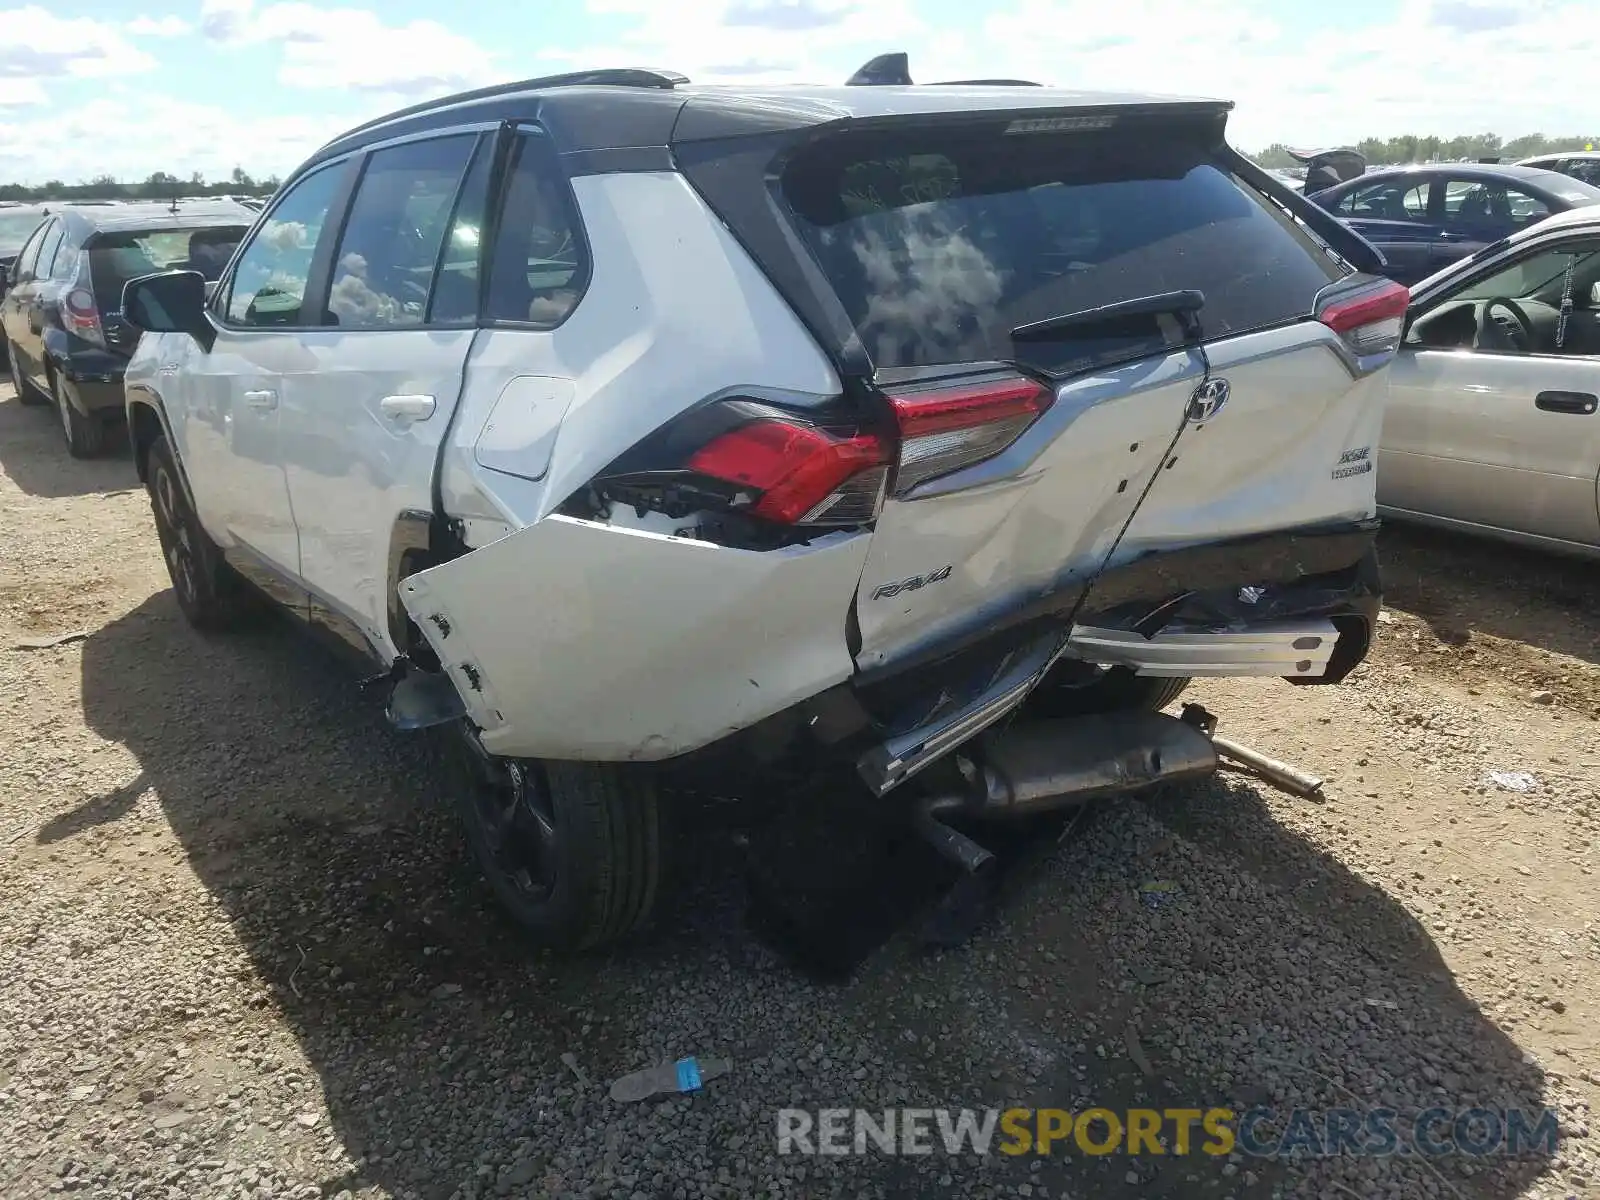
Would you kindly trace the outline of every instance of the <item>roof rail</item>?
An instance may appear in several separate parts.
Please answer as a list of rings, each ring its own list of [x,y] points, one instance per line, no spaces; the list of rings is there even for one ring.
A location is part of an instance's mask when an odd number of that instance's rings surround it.
[[[1036,81],[1004,78],[992,78],[990,79],[973,79],[940,81],[933,86],[1016,86],[1039,87],[1044,86]]]
[[[325,149],[353,135],[394,121],[447,106],[536,89],[579,86],[616,86],[668,90],[691,82],[687,77],[669,70],[638,68],[611,68],[565,73],[508,82],[440,97],[391,112],[345,131],[321,148]]]
[[[906,52],[891,52],[875,56],[855,72],[846,82],[846,86],[907,86],[913,83],[909,73],[909,58]]]

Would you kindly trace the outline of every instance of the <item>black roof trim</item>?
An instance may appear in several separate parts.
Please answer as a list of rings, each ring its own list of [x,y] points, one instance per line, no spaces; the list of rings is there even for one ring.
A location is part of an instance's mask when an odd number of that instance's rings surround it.
[[[1044,86],[1036,81],[1016,79],[998,78],[990,79],[972,79],[940,81],[932,86],[1015,86],[1038,87]]]
[[[331,147],[354,136],[406,118],[466,103],[507,95],[554,88],[590,86],[613,86],[668,90],[690,83],[688,77],[667,70],[642,68],[608,68],[538,77],[499,84],[440,97],[391,112],[345,131],[317,151],[313,158],[318,158]]]

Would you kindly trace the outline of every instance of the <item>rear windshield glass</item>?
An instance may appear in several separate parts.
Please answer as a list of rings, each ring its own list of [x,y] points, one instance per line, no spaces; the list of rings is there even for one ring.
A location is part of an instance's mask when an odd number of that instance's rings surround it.
[[[1204,292],[1201,328],[1208,339],[1308,317],[1317,293],[1343,271],[1294,221],[1234,180],[1199,139],[1176,133],[1005,133],[992,128],[983,136],[939,131],[839,135],[796,155],[783,176],[784,193],[798,225],[879,368],[987,360],[1019,360],[1051,373],[1067,373],[1147,354],[1182,341],[1177,319],[1161,316],[1062,331],[1047,340],[1013,340],[1013,327],[1124,300],[1190,288]]]
[[[120,310],[123,285],[131,279],[169,269],[196,270],[208,281],[216,281],[246,231],[246,226],[229,226],[108,232],[97,235],[88,245],[91,279],[98,306],[104,311]]]

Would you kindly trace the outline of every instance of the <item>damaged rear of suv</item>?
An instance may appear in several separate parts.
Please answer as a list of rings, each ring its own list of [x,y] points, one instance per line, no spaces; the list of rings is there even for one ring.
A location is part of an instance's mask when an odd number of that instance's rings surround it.
[[[648,918],[661,875],[660,774],[849,762],[865,785],[862,804],[904,803],[950,856],[977,869],[983,854],[946,822],[1040,810],[1214,768],[1206,733],[1158,713],[1194,675],[1262,675],[1336,683],[1364,658],[1378,604],[1373,469],[1386,380],[1407,301],[1370,246],[1241,158],[1224,141],[1227,102],[1078,94],[1007,82],[913,86],[893,59],[844,88],[714,89],[654,72],[600,72],[491,89],[411,109],[336,140],[284,186],[210,301],[172,275],[131,284],[125,308],[149,330],[128,386],[131,427],[181,604],[198,623],[220,624],[245,578],[366,651],[393,682],[389,711],[400,726],[448,728],[453,785],[476,856],[511,913],[545,941],[576,948],[622,936]],[[293,546],[261,504],[278,503],[256,440],[246,479],[219,423],[234,405],[270,409]],[[294,280],[251,248],[297,242]],[[414,180],[437,165],[439,201]],[[234,469],[227,488],[196,475]]]

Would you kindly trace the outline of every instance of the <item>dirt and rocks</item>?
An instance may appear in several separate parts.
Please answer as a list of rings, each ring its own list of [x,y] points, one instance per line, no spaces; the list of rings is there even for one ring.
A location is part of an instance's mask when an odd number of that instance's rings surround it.
[[[488,903],[448,815],[430,804],[425,756],[355,695],[347,674],[285,628],[205,639],[181,623],[129,461],[71,462],[49,413],[20,407],[6,392],[0,416],[0,1196],[347,1198],[892,1196],[1549,1198],[1600,1195],[1600,1159],[1589,1123],[1600,1086],[1600,650],[1599,569],[1430,534],[1385,533],[1390,607],[1371,661],[1344,687],[1296,689],[1268,680],[1194,687],[1230,735],[1327,777],[1325,802],[1292,799],[1231,771],[1208,784],[1098,808],[1012,869],[998,920],[962,950],[929,957],[886,911],[927,883],[930,865],[902,858],[851,906],[834,904],[839,944],[863,947],[847,981],[819,981],[751,932],[737,838],[707,826],[653,938],[621,954],[567,963],[528,952]],[[1395,1109],[1401,1126],[1429,1107],[1553,1109],[1561,1129],[1555,1153],[1294,1157],[1052,1154],[807,1157],[775,1154],[779,1108],[1015,1105],[1127,1108]],[[732,1056],[734,1069],[692,1097],[618,1105],[604,1086],[622,1072],[686,1054]],[[819,795],[820,818],[863,802]]]

